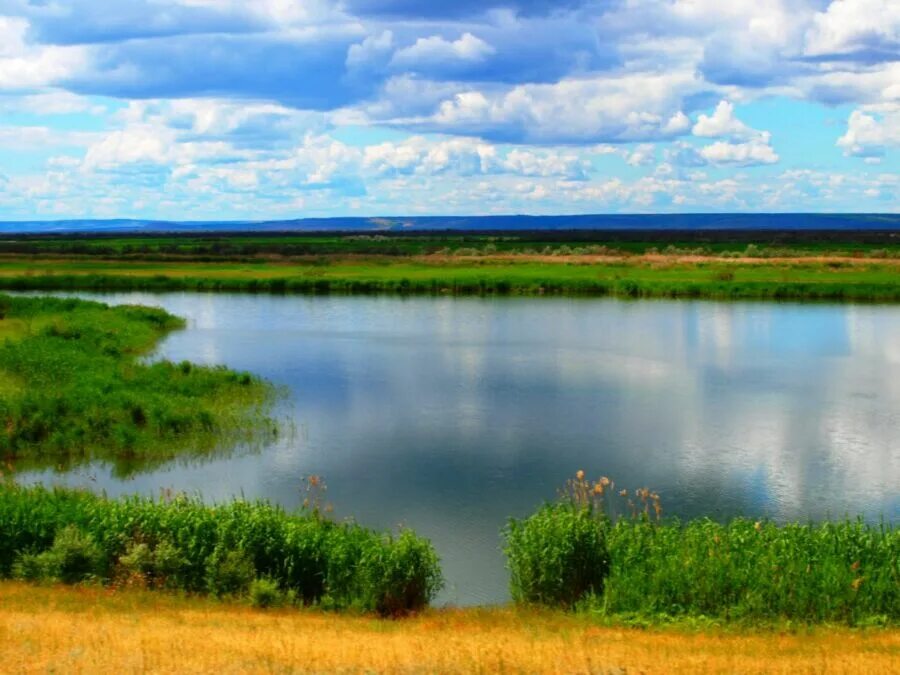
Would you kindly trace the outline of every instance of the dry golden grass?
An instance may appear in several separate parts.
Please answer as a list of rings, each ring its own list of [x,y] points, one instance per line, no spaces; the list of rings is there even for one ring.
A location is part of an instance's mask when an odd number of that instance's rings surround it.
[[[835,628],[820,628],[796,633],[654,630],[597,627],[583,618],[558,613],[496,609],[434,610],[418,617],[397,621],[305,611],[263,611],[205,600],[189,600],[140,591],[113,593],[100,589],[42,588],[7,582],[0,584],[0,671],[7,673],[68,672],[86,673],[401,672],[473,673],[487,672],[618,673],[900,673],[900,631],[859,631]]]

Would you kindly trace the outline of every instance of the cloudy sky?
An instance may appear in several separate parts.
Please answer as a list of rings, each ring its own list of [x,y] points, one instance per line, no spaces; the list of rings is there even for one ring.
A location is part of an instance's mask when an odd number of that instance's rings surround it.
[[[900,211],[900,0],[79,0],[0,0],[0,218],[135,217],[185,219],[278,218],[337,215],[756,211]]]

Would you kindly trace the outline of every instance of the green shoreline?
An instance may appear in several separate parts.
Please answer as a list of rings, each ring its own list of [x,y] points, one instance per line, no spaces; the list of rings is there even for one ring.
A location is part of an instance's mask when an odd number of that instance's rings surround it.
[[[403,262],[278,265],[259,263],[244,265],[204,264],[128,264],[109,265],[98,263],[47,263],[11,266],[0,262],[0,289],[56,291],[179,291],[290,294],[371,294],[485,296],[563,296],[645,298],[683,298],[853,301],[858,302],[900,302],[900,267],[876,264],[831,268],[827,264],[803,265],[712,263],[675,264],[659,268],[632,264],[577,264],[491,263],[440,265]]]
[[[270,384],[253,375],[230,370],[225,367],[143,360],[165,335],[184,326],[184,321],[160,309],[129,305],[112,307],[99,303],[73,299],[11,297],[0,294],[0,422],[0,462],[17,470],[49,468],[64,469],[95,461],[108,463],[117,475],[125,475],[183,457],[201,458],[265,436],[273,427],[267,413],[275,392]]]

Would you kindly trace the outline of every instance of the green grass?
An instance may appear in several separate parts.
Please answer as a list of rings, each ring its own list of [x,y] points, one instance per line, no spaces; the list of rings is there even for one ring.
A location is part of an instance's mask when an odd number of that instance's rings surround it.
[[[9,482],[0,484],[0,577],[71,583],[94,581],[226,596],[250,596],[260,603],[314,604],[334,608],[354,608],[390,616],[424,608],[443,585],[438,560],[430,543],[406,529],[395,535],[375,532],[354,524],[331,522],[313,508],[293,514],[264,502],[235,501],[215,506],[184,497],[157,501],[141,498],[111,500],[83,491],[21,487]]]
[[[591,264],[481,260],[431,262],[399,259],[358,259],[298,264],[264,263],[109,262],[93,260],[40,261],[18,260],[0,262],[0,288],[23,290],[216,291],[275,293],[380,293],[478,295],[559,295],[743,299],[798,299],[900,302],[900,268],[894,263],[873,261],[859,264],[818,262],[789,263],[772,260],[753,264],[721,261],[655,264],[628,261]]]
[[[504,533],[513,596],[518,602],[560,607],[577,606],[600,617],[658,622],[685,617],[731,621],[765,622],[792,620],[815,623],[842,622],[854,625],[895,624],[900,620],[900,532],[888,524],[873,525],[858,521],[782,525],[740,518],[724,523],[701,519],[684,522],[659,520],[658,496],[642,490],[634,497],[645,505],[632,519],[623,518],[614,523],[605,515],[603,490],[579,478],[567,485],[567,495],[560,502],[545,505],[525,520],[511,520]]]
[[[256,432],[273,429],[264,409],[273,394],[271,387],[250,374],[234,372],[223,367],[202,367],[187,363],[141,360],[165,334],[182,326],[184,321],[158,309],[135,306],[109,307],[103,304],[72,299],[0,297],[0,424],[0,459],[18,469],[61,468],[98,460],[112,464],[120,475],[186,454],[196,456],[253,437]]]
[[[0,240],[0,254],[77,256],[129,259],[179,258],[197,260],[249,259],[261,256],[295,257],[351,255],[409,257],[443,252],[453,254],[462,251],[481,253],[607,253],[638,254],[653,251],[666,251],[704,255],[745,253],[749,246],[759,255],[807,255],[900,256],[900,243],[887,232],[827,232],[777,231],[768,232],[678,231],[653,233],[602,231],[544,231],[503,232],[501,233],[469,232],[302,233],[258,234],[249,233],[118,236],[86,235],[52,236],[15,236]]]

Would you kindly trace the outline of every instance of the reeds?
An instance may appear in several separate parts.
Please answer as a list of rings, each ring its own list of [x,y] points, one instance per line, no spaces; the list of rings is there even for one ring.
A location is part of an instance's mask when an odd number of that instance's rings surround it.
[[[83,491],[21,487],[9,482],[0,486],[0,577],[16,576],[36,581],[53,580],[71,583],[92,580],[108,584],[174,589],[203,594],[245,596],[253,589],[257,596],[265,584],[253,584],[261,579],[278,588],[279,598],[287,602],[373,611],[386,615],[397,615],[425,607],[443,584],[438,559],[430,543],[407,529],[395,535],[376,532],[353,524],[332,522],[316,511],[305,510],[292,514],[265,502],[236,501],[211,506],[183,496],[153,500],[136,497],[112,500]]]
[[[116,464],[124,474],[144,461],[167,460],[188,449],[195,455],[229,441],[246,440],[259,431],[271,431],[274,426],[264,410],[274,391],[257,377],[223,368],[165,361],[148,363],[139,359],[166,333],[183,325],[182,320],[159,309],[133,306],[109,307],[103,304],[72,299],[0,297],[5,323],[17,327],[0,346],[0,372],[6,385],[0,393],[0,458],[20,469],[65,466],[100,459]]]
[[[512,594],[517,600],[557,606],[579,605],[604,615],[657,617],[678,616],[711,616],[729,620],[792,619],[812,622],[895,623],[900,617],[900,533],[888,523],[874,525],[858,520],[812,524],[784,524],[740,518],[722,524],[706,518],[688,521],[663,520],[660,496],[648,489],[613,492],[614,484],[606,479],[588,483],[581,472],[567,485],[561,502],[545,505],[525,521],[512,520],[506,531]],[[551,586],[546,579],[567,579],[566,575],[592,579],[590,584]],[[610,518],[613,494],[620,518]],[[592,520],[591,537],[583,536]]]

